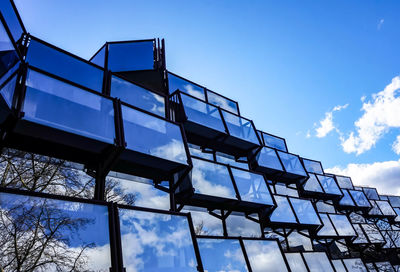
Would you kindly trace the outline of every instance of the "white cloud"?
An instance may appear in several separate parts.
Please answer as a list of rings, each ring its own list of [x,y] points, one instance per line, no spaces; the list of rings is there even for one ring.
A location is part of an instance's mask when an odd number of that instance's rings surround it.
[[[333,121],[333,112],[338,111],[340,111],[348,107],[349,104],[344,104],[346,105],[339,105],[334,107],[333,110],[325,113],[325,117],[324,119],[320,121],[319,126],[315,129],[316,133],[316,135],[318,138],[322,138],[326,136],[332,131],[335,129],[338,131],[336,127],[334,126]]]
[[[400,155],[400,135],[398,135],[395,141],[392,146],[393,151],[397,154]]]
[[[379,31],[381,29],[384,22],[384,19],[380,19],[378,23],[377,28]]]
[[[400,193],[400,159],[397,161],[392,161],[376,162],[369,164],[356,164],[352,163],[347,165],[348,166],[344,168],[338,167],[334,167],[326,170],[326,172],[330,173],[343,175],[351,177],[354,185],[374,187],[377,188],[378,192],[382,194],[399,195]]]
[[[362,109],[364,112],[362,116],[355,122],[356,132],[352,131],[347,137],[341,137],[341,143],[343,150],[347,153],[355,153],[358,155],[370,150],[383,135],[387,133],[390,128],[400,128],[400,99],[399,95],[400,81],[400,76],[393,78],[391,83],[385,87],[383,91],[372,95],[372,100],[368,101],[364,98]]]

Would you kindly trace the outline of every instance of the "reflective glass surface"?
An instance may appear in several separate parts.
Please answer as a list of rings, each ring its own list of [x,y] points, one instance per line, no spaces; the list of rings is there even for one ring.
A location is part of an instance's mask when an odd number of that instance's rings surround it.
[[[384,238],[383,237],[376,226],[372,224],[361,224],[361,226],[368,237],[371,243],[381,243],[385,242]]]
[[[283,195],[291,196],[295,197],[299,197],[297,189],[289,187],[288,185],[281,183],[277,183],[276,182],[275,187],[276,194]]]
[[[332,214],[329,215],[337,231],[339,236],[355,236],[356,234],[353,228],[346,215]]]
[[[233,113],[238,114],[239,114],[238,109],[237,103],[224,97],[216,93],[209,91],[207,91],[207,96],[208,102],[214,105],[221,107],[221,108]]]
[[[96,53],[96,54],[90,61],[95,64],[99,66],[104,68],[105,62],[105,57],[106,45],[104,45],[99,52]]]
[[[342,261],[343,260],[332,260],[332,262],[336,270],[336,272],[347,272],[347,271]]]
[[[377,200],[379,200],[379,197],[376,189],[374,188],[363,188],[363,190],[366,195],[368,199]]]
[[[242,200],[245,201],[254,202],[269,205],[273,205],[273,201],[269,191],[266,184],[264,177],[261,175],[241,170],[233,168],[231,168],[233,176],[237,186],[240,195]]]
[[[261,145],[257,137],[256,132],[251,122],[251,121],[245,119],[233,114],[229,113],[225,111],[222,111],[223,118],[224,118],[229,131],[230,135],[253,143],[257,145]]]
[[[370,203],[372,207],[372,208],[373,209],[369,210],[369,214],[372,215],[382,215],[382,213],[379,207],[376,202],[376,201],[371,200]]]
[[[353,259],[343,259],[343,261],[345,265],[349,272],[367,272],[367,270],[365,266],[361,260],[362,259],[355,258],[351,258]]]
[[[270,218],[271,222],[282,222],[293,223],[297,223],[296,219],[286,197],[280,196],[274,196],[277,206],[275,210],[273,212]]]
[[[227,166],[217,164],[210,162],[196,159],[192,159],[193,166],[192,173],[192,184],[196,194],[212,195],[211,196],[228,198],[232,199],[236,199],[236,195],[232,181]]]
[[[301,224],[310,224],[317,225],[321,224],[321,223],[315,210],[311,202],[311,201],[303,199],[291,198],[290,198],[293,208]]]
[[[335,236],[337,235],[335,230],[327,214],[320,214],[320,217],[322,221],[323,225],[323,227],[319,230],[318,235],[321,236]]]
[[[349,189],[353,189],[353,185],[351,179],[348,177],[340,176],[336,176],[336,179],[340,188]]]
[[[171,94],[177,90],[181,90],[180,91],[188,94],[198,98],[204,101],[205,101],[205,97],[204,90],[201,86],[197,85],[183,79],[172,74],[168,73],[168,77],[169,91]]]
[[[134,271],[166,271],[170,272],[177,271],[181,272],[192,271],[197,271],[197,263],[188,221],[186,216],[164,214],[158,213],[135,210],[119,209],[123,262],[127,272]]]
[[[139,70],[150,70],[154,69],[154,45],[153,41],[142,41],[140,42],[131,42],[111,43],[109,44],[108,63],[108,69],[114,72],[132,71]]]
[[[309,191],[315,192],[324,193],[324,192],[315,175],[311,173],[310,175],[309,173],[309,178],[304,185],[304,190]]]
[[[388,196],[388,199],[390,203],[393,207],[399,207],[400,209],[400,197],[398,196]]]
[[[261,231],[260,224],[250,220],[246,218],[244,214],[236,213],[231,213],[226,220],[227,230],[229,236],[254,237],[261,237]]]
[[[14,75],[12,79],[11,79],[1,88],[0,93],[10,109],[11,109],[12,105],[13,97],[16,85],[17,75]]]
[[[319,201],[316,203],[316,207],[318,211],[318,212],[333,213],[335,213],[335,207],[331,204],[327,203],[323,201]]]
[[[40,69],[78,84],[96,91],[101,92],[103,83],[103,71],[96,67],[79,59],[57,50],[42,43],[35,40],[31,40],[28,48],[26,60],[29,64]]]
[[[182,212],[190,212],[194,226],[194,230],[196,235],[208,235],[223,236],[223,232],[222,221],[216,217],[208,213],[206,208],[202,208],[190,206],[185,206]]]
[[[395,212],[387,201],[383,201],[383,200],[381,201],[376,201],[377,204],[384,215],[395,216],[396,214]]]
[[[323,175],[324,174],[322,168],[322,166],[320,162],[304,159],[303,160],[304,166],[308,173],[309,172]]]
[[[279,247],[276,241],[262,240],[243,240],[244,244],[247,255],[253,272],[262,272],[267,270],[273,272],[279,272],[288,271]]]
[[[358,224],[353,224],[353,226],[356,231],[358,237],[354,240],[353,239],[353,243],[357,244],[358,243],[363,243],[361,244],[368,243],[367,237],[365,235],[360,225]]]
[[[353,190],[349,190],[350,193],[356,203],[357,206],[362,207],[370,207],[370,204],[364,193],[361,191]]]
[[[308,272],[301,255],[300,253],[285,253],[285,256],[288,262],[290,269],[295,272]]]
[[[282,151],[287,152],[286,144],[284,139],[277,137],[274,136],[266,133],[262,133],[264,140],[264,145],[270,147],[275,148]]]
[[[223,153],[217,152],[216,153],[216,161],[219,162],[233,166],[244,169],[249,170],[249,166],[248,163],[236,161],[234,157]]]
[[[395,272],[395,269],[394,271],[393,267],[390,262],[386,261],[388,262],[375,262],[375,266],[376,266],[379,272],[383,271],[386,272]]]
[[[219,110],[215,107],[199,100],[182,94],[181,96],[184,107],[185,113],[189,121],[191,121],[195,123],[200,124],[206,127],[209,127],[218,131],[225,133],[225,129]]]
[[[9,38],[7,33],[0,21],[0,76],[3,76],[8,70],[12,68],[19,59],[19,58],[11,41]],[[2,3],[5,2],[9,2],[7,1],[2,1]]]
[[[279,151],[277,151],[279,156],[286,171],[287,172],[303,176],[307,176],[307,175],[303,166],[300,161],[299,157],[295,155]]]
[[[114,120],[114,110],[112,101],[103,97],[41,74],[29,69],[26,82],[27,87],[25,100],[23,105],[24,119],[37,123],[52,127],[72,133],[99,140],[104,142],[113,143],[115,135]]]
[[[321,185],[326,193],[329,194],[342,195],[341,191],[336,183],[336,182],[333,177],[326,176],[322,175],[317,175],[319,182],[320,180]]]
[[[183,164],[187,164],[187,157],[180,128],[178,125],[166,121],[126,106],[122,105],[122,112],[125,140],[127,144],[127,148],[136,151],[153,156]]]
[[[0,204],[1,212],[0,231],[1,241],[0,248],[1,252],[0,263],[4,271],[108,271],[111,265],[107,206],[102,206],[84,203],[72,202],[35,197],[0,193]]]
[[[12,6],[10,0],[2,0],[4,1],[0,1],[0,10],[5,20],[6,21],[14,40],[17,41],[21,38],[23,33],[23,29]]]
[[[163,117],[165,117],[165,98],[155,93],[115,76],[112,76],[111,83],[111,91],[110,95],[113,97],[116,97],[129,104]]]
[[[257,158],[258,165],[262,167],[268,168],[276,170],[283,171],[283,169],[275,150],[267,147],[263,147],[257,154],[256,158]]]
[[[208,239],[200,238],[202,239],[197,239],[203,264],[204,270],[210,272],[231,271],[244,272],[248,271],[242,249],[238,240],[234,239]],[[221,256],[217,259],[216,256]]]
[[[322,252],[304,252],[303,255],[311,272],[318,272],[323,271],[325,272],[330,271],[334,271],[332,266],[326,254]]]
[[[305,230],[301,232],[294,230],[289,234],[287,238],[289,247],[291,250],[296,251],[300,250],[302,251],[306,250],[307,251],[312,251],[313,249],[311,240],[306,236],[310,234]],[[302,234],[304,233],[307,235]]]
[[[339,204],[339,205],[346,206],[355,206],[355,205],[351,197],[350,196],[349,192],[346,190],[342,190],[343,194],[343,197],[340,199]]]

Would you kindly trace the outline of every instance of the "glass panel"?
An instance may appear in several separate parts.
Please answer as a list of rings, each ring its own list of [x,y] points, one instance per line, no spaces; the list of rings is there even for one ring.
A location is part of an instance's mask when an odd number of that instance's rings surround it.
[[[322,201],[318,201],[316,204],[316,205],[318,212],[333,213],[335,213],[335,207],[331,204],[326,203]]]
[[[122,114],[124,130],[125,140],[127,143],[127,148],[136,151],[153,156],[183,164],[187,164],[187,156],[182,137],[181,131],[179,126],[175,124],[139,111],[123,105],[122,108]]]
[[[365,218],[361,215],[354,212],[351,212],[349,216],[352,223],[365,223]]]
[[[233,113],[238,114],[239,114],[238,109],[237,103],[233,101],[223,97],[222,96],[218,94],[213,92],[207,91],[207,96],[208,102],[214,105],[221,107],[221,108]]]
[[[320,214],[320,217],[322,221],[323,225],[323,227],[319,230],[318,235],[321,236],[335,236],[337,235],[330,220],[329,219],[327,214]]]
[[[293,230],[288,237],[287,237],[290,250],[297,251],[302,251],[306,250],[307,251],[312,251],[313,249],[311,241],[308,237],[301,233],[295,230]],[[302,231],[306,234],[309,235],[309,233],[305,231]]]
[[[246,252],[253,272],[262,272],[267,270],[272,272],[277,271],[275,272],[288,271],[283,257],[277,242],[276,241],[262,240],[243,240]]]
[[[150,70],[154,69],[154,45],[153,41],[142,41],[140,42],[133,42],[111,43],[109,44],[108,61],[108,69],[115,72],[129,71],[142,70]]]
[[[304,252],[303,255],[311,272],[317,272],[322,271],[326,272],[329,271],[334,271],[332,266],[328,258],[325,253],[321,252]]]
[[[95,64],[99,66],[104,68],[105,61],[105,57],[106,45],[104,45],[96,54],[90,61]]]
[[[343,260],[332,260],[332,262],[336,270],[336,272],[347,272],[347,271],[342,261]]]
[[[336,179],[340,188],[347,189],[353,189],[353,185],[350,177],[338,176],[336,176]]]
[[[23,33],[24,33],[23,28],[20,23],[16,14],[11,4],[10,0],[2,0],[4,1],[0,1],[0,10],[9,28],[14,40],[17,41],[21,38]]]
[[[374,188],[365,188],[364,186],[363,190],[366,195],[368,199],[377,200],[379,200],[379,197],[376,189]]]
[[[191,97],[185,95],[181,95],[182,101],[184,107],[185,113],[188,118],[188,120],[216,130],[225,133],[225,128],[219,112],[218,108]]]
[[[370,204],[368,200],[362,191],[350,190],[349,191],[350,193],[357,205],[357,206],[362,207],[370,207]]]
[[[377,204],[384,215],[395,216],[396,216],[396,214],[390,205],[387,201],[376,201]]]
[[[11,41],[9,38],[7,33],[0,21],[0,76],[3,76],[9,69],[13,67],[15,63],[19,60],[19,58]],[[2,1],[2,3],[7,2],[9,1]]]
[[[270,218],[271,222],[280,222],[293,223],[297,223],[296,219],[286,197],[280,196],[274,196],[277,206],[275,210],[273,212]]]
[[[339,236],[356,236],[356,234],[353,228],[346,215],[332,214],[329,215],[337,231]]]
[[[169,73],[168,72],[168,77],[169,91],[171,94],[177,90],[181,90],[180,91],[188,94],[198,98],[204,101],[205,101],[205,98],[204,89],[198,85],[196,85],[179,77],[173,75]]]
[[[275,186],[275,188],[276,194],[283,195],[291,196],[295,197],[299,197],[297,189],[295,189],[291,188],[284,184],[280,183],[276,183]]]
[[[0,263],[1,261],[3,271],[108,271],[111,265],[108,220],[108,207],[84,203],[57,200],[26,196],[0,193],[1,220],[0,225],[1,238],[2,242],[0,246],[1,254]],[[20,258],[16,259],[17,253]]]
[[[229,216],[226,220],[227,230],[229,236],[254,237],[261,237],[261,229],[260,224],[250,220],[246,218],[244,214],[236,213],[230,215]]]
[[[230,175],[226,166],[213,163],[196,159],[192,159],[193,166],[192,173],[192,184],[195,189],[195,193],[233,199],[237,199],[233,184]]]
[[[329,194],[342,195],[341,191],[335,181],[334,178],[328,176],[318,175],[317,174],[318,179],[320,182],[325,192],[325,193]]]
[[[383,195],[379,195],[380,200],[389,200],[388,197],[388,196]]]
[[[389,199],[390,203],[393,207],[397,207],[400,208],[400,197],[398,196],[388,196],[388,201]]]
[[[322,169],[322,166],[320,162],[316,161],[308,160],[303,158],[303,160],[304,166],[308,173],[309,172],[323,175],[324,173]]]
[[[24,119],[61,130],[110,143],[114,143],[115,134],[114,121],[114,110],[112,101],[90,92],[86,91],[31,70],[29,69],[26,82],[27,87],[23,110],[25,114]]]
[[[395,271],[390,263],[391,262],[376,262],[375,264],[379,272],[380,271],[389,272],[393,272]]]
[[[272,135],[265,133],[263,133],[263,135],[265,146],[275,148],[282,151],[287,152],[286,144],[284,139],[282,138],[276,137]]]
[[[142,109],[153,113],[160,116],[165,117],[165,98],[159,95],[141,87],[115,76],[112,76],[111,83],[111,96],[119,98],[123,101],[127,103]]]
[[[395,222],[400,222],[400,208],[392,208],[395,210],[397,217],[396,215]]]
[[[367,272],[367,270],[362,261],[360,260],[362,259],[354,258],[352,259],[343,259],[343,261],[345,265],[349,272]]]
[[[249,166],[248,163],[247,163],[236,161],[234,157],[220,152],[216,152],[216,161],[219,162],[233,166],[244,169],[249,170]],[[212,158],[211,160],[213,160]]]
[[[283,169],[279,159],[274,149],[264,147],[257,153],[256,157],[258,164],[262,167],[268,168],[276,170],[283,171]]]
[[[26,60],[29,64],[50,73],[76,83],[96,91],[102,92],[103,78],[104,71],[79,59],[57,50],[35,40],[31,40],[28,48]]]
[[[399,249],[400,245],[400,231],[387,231],[387,233],[390,238],[390,239],[393,243],[393,247],[398,247]]]
[[[367,267],[368,271],[369,272],[377,272],[377,269],[376,271],[375,267],[373,263],[366,263],[365,266]]]
[[[310,176],[309,178],[304,185],[304,190],[309,191],[315,192],[324,193],[324,192],[317,179],[315,175],[313,174],[309,174]]]
[[[372,224],[362,224],[361,226],[368,237],[371,243],[384,243],[385,241],[383,237],[376,226]]]
[[[353,201],[350,196],[349,192],[346,190],[342,190],[343,193],[343,197],[340,199],[339,204],[339,205],[346,206],[355,206],[355,205]]]
[[[359,243],[363,243],[361,244],[368,243],[368,241],[365,235],[360,226],[361,225],[355,224],[353,224],[354,229],[355,229],[358,236],[358,237],[352,242],[356,244]]]
[[[287,172],[303,176],[307,176],[307,175],[304,168],[301,163],[299,158],[295,155],[287,153],[281,152],[282,151],[277,151],[286,171]]]
[[[311,202],[311,201],[303,199],[291,198],[290,198],[293,208],[301,224],[310,224],[317,225],[321,224],[321,223],[315,210]]]
[[[370,210],[368,214],[371,215],[382,215],[382,213],[380,209],[379,208],[379,207],[375,201],[371,200],[372,209]]]
[[[285,253],[286,258],[288,262],[290,269],[294,272],[308,272],[301,255],[300,253]]]
[[[197,271],[197,264],[191,235],[188,221],[186,216],[165,214],[135,210],[119,209],[120,221],[123,262],[127,272],[134,271],[179,271],[183,272],[190,271]]]
[[[12,105],[13,97],[16,85],[17,77],[17,75],[14,75],[12,79],[11,79],[1,88],[0,93],[10,109],[12,108]]]
[[[233,176],[237,186],[241,199],[244,201],[254,202],[269,205],[273,205],[273,201],[269,191],[266,184],[264,177],[261,175],[241,170],[233,168],[231,168]]]
[[[232,271],[242,272],[248,271],[242,249],[238,240],[234,239],[197,239],[198,242],[204,270],[209,272]],[[217,259],[216,256],[221,256]]]
[[[206,208],[202,208],[189,206],[185,206],[183,210],[185,212],[190,212],[194,226],[194,230],[196,235],[208,235],[223,236],[223,232],[222,221],[216,217],[208,213]]]
[[[233,114],[229,113],[225,111],[222,111],[223,118],[224,118],[229,131],[230,135],[253,143],[257,145],[261,145],[256,134],[255,129],[250,121]]]

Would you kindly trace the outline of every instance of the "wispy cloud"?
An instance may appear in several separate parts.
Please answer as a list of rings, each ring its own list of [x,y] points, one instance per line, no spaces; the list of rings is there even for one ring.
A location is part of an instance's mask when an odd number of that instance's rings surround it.
[[[384,18],[380,19],[378,23],[377,28],[379,31],[381,29],[384,23],[384,19],[382,19]]]
[[[316,133],[316,137],[321,138],[322,138],[328,135],[331,131],[335,130],[339,132],[338,130],[335,126],[333,122],[333,113],[337,111],[340,111],[347,108],[349,104],[344,104],[346,105],[340,105],[336,106],[330,111],[325,113],[325,117],[319,122],[319,126],[315,129]]]

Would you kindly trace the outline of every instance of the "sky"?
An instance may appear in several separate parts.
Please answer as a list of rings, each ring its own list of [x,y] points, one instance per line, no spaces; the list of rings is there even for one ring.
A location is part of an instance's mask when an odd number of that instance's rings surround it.
[[[28,31],[35,36],[82,57],[88,59],[107,41],[134,39],[165,38],[166,46],[167,69],[239,102],[240,111],[243,116],[253,120],[258,129],[286,138],[289,151],[304,157],[321,161],[326,172],[351,176],[355,184],[377,187],[380,193],[400,194],[400,65],[400,56],[398,46],[400,39],[400,1],[345,0],[331,1],[259,1],[211,0],[195,1],[77,0],[14,0]]]

